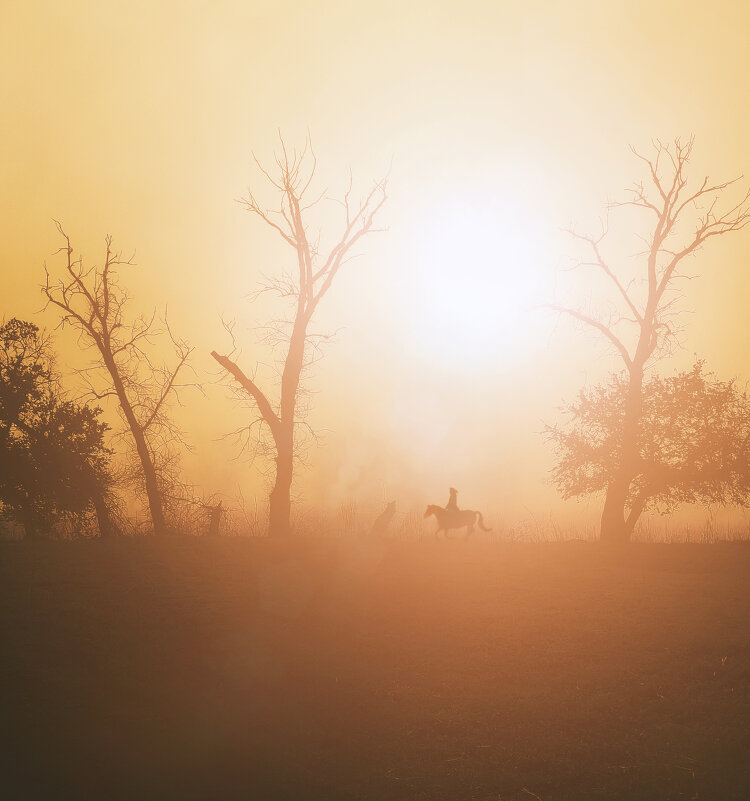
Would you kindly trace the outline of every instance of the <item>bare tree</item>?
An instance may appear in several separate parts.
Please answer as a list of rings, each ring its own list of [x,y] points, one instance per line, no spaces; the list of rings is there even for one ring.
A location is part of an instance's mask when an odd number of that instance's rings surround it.
[[[79,332],[81,344],[96,351],[95,364],[79,373],[87,381],[89,394],[100,400],[111,396],[115,398],[135,448],[154,533],[158,535],[166,534],[164,473],[173,463],[175,443],[181,442],[181,433],[169,414],[170,401],[179,401],[179,390],[191,384],[181,383],[180,377],[188,366],[188,359],[193,349],[185,341],[174,336],[165,318],[163,327],[158,326],[155,311],[148,317],[138,316],[129,322],[126,314],[130,296],[119,280],[119,267],[134,264],[112,248],[112,237],[105,237],[106,250],[103,265],[86,266],[81,256],[75,257],[71,241],[60,223],[55,222],[65,244],[57,252],[64,255],[65,262],[61,277],[54,281],[45,263],[46,280],[42,290],[48,302],[60,311],[62,326],[70,325]],[[164,336],[168,338],[174,353],[174,363],[170,366],[153,361],[150,352],[155,340]]]
[[[624,365],[627,385],[619,435],[618,460],[608,479],[601,521],[601,540],[606,541],[628,541],[643,503],[631,486],[640,472],[639,442],[642,417],[644,373],[651,365],[671,352],[676,342],[681,312],[678,303],[680,296],[679,279],[687,277],[680,270],[684,260],[700,249],[709,239],[743,229],[750,223],[750,189],[737,202],[721,205],[725,190],[740,179],[714,183],[708,177],[690,187],[687,172],[693,146],[693,137],[686,142],[654,143],[651,157],[632,151],[647,166],[647,182],[635,184],[626,201],[613,204],[616,209],[631,206],[646,213],[653,226],[647,238],[638,276],[632,281],[624,281],[604,253],[606,231],[599,237],[584,236],[571,231],[572,236],[585,243],[590,255],[576,266],[594,268],[610,284],[624,312],[622,316],[603,319],[566,306],[554,305],[550,308],[571,316],[603,336],[618,353]]]
[[[352,181],[340,202],[343,210],[343,224],[335,243],[325,254],[319,251],[318,237],[311,238],[306,213],[323,199],[323,195],[310,199],[308,195],[316,170],[316,159],[309,142],[301,153],[289,151],[282,139],[280,152],[275,159],[277,174],[273,175],[256,162],[278,196],[278,208],[270,210],[261,205],[252,193],[243,202],[244,207],[276,232],[294,251],[296,264],[293,272],[271,282],[268,287],[293,302],[294,316],[284,334],[286,351],[283,361],[278,398],[276,403],[228,356],[212,351],[212,355],[256,405],[262,423],[270,430],[275,462],[275,482],[269,498],[269,535],[286,536],[290,531],[291,488],[294,469],[296,429],[299,423],[300,378],[316,340],[308,327],[320,302],[329,290],[342,265],[352,258],[352,248],[366,235],[375,231],[374,218],[386,200],[387,177],[376,182],[366,196],[357,203],[351,201]]]

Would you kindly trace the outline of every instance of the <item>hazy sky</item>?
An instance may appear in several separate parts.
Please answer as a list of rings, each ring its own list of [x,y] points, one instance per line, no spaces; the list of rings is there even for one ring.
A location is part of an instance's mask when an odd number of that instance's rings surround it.
[[[62,220],[77,249],[96,261],[106,232],[139,263],[129,280],[138,310],[168,305],[172,325],[197,346],[196,368],[214,376],[209,350],[229,348],[219,317],[237,318],[245,367],[269,359],[250,332],[275,310],[245,301],[261,276],[294,265],[294,258],[235,202],[252,186],[262,197],[267,189],[251,158],[271,159],[278,128],[289,142],[302,143],[309,128],[318,159],[319,188],[340,196],[350,167],[361,192],[392,165],[389,200],[381,220],[390,230],[369,239],[328,296],[316,329],[341,332],[312,377],[315,427],[325,430],[325,446],[313,451],[300,486],[309,502],[399,498],[403,510],[427,498],[443,503],[450,484],[460,488],[459,502],[510,517],[560,508],[546,480],[551,456],[538,433],[585,381],[597,381],[618,363],[597,340],[536,307],[559,297],[595,307],[595,286],[562,270],[579,253],[560,228],[596,231],[606,203],[643,175],[627,146],[647,149],[652,138],[696,135],[694,174],[723,178],[750,172],[750,70],[750,6],[739,2],[355,2],[5,2],[0,30],[2,315],[28,316],[39,310],[42,267],[59,245],[51,218]],[[686,307],[694,310],[683,340],[685,351],[663,370],[685,365],[696,351],[721,375],[750,379],[748,234],[713,243],[691,265],[702,277],[686,285]],[[213,441],[242,416],[217,386],[182,413],[197,449],[185,462],[191,478],[210,490],[260,487],[254,468],[228,459],[229,445]],[[626,269],[638,247],[634,242],[609,254]],[[61,340],[67,365],[81,363],[70,342]],[[338,207],[330,202],[323,224],[336,229]]]

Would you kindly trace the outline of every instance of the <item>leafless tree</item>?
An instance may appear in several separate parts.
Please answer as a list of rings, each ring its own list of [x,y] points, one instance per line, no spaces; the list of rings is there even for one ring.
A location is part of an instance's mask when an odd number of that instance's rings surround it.
[[[54,279],[45,263],[46,280],[42,290],[49,304],[59,309],[62,326],[69,325],[78,331],[82,346],[96,351],[95,364],[79,372],[87,383],[90,396],[101,399],[114,396],[136,451],[139,471],[149,508],[154,534],[161,535],[167,532],[165,513],[165,484],[167,474],[173,465],[176,445],[182,442],[181,434],[169,413],[171,402],[179,402],[180,390],[195,383],[183,383],[181,378],[189,367],[189,358],[193,348],[173,334],[166,320],[159,326],[155,311],[148,317],[138,316],[128,321],[129,292],[120,282],[119,267],[133,265],[132,258],[125,258],[113,248],[111,235],[105,238],[105,255],[103,265],[86,265],[81,256],[75,256],[71,241],[60,223],[55,223],[64,243],[58,252],[65,258],[59,279]],[[167,338],[174,352],[174,364],[168,365],[152,360],[153,347],[160,338]]]
[[[606,231],[599,237],[584,236],[571,231],[572,236],[584,243],[590,255],[576,266],[597,270],[610,285],[623,310],[622,316],[606,319],[569,307],[554,304],[551,308],[574,318],[603,336],[618,353],[625,367],[627,386],[620,436],[618,463],[608,482],[601,521],[601,540],[628,541],[642,504],[631,486],[640,469],[639,443],[642,414],[644,373],[652,364],[670,353],[675,344],[680,324],[680,279],[688,277],[681,271],[683,263],[710,239],[743,229],[750,224],[750,189],[737,202],[723,203],[725,191],[741,178],[715,183],[707,177],[697,184],[689,182],[688,171],[693,145],[692,136],[686,143],[678,139],[671,143],[655,142],[650,156],[632,151],[647,169],[647,181],[634,185],[625,201],[613,204],[615,209],[631,206],[643,212],[652,224],[635,280],[626,281],[605,254]]]
[[[212,356],[252,400],[260,415],[260,421],[270,430],[275,468],[275,482],[269,498],[269,535],[282,537],[290,532],[291,488],[294,470],[296,433],[299,423],[300,378],[317,342],[309,327],[319,303],[329,290],[341,267],[353,257],[353,249],[363,237],[378,230],[373,227],[374,219],[386,200],[387,177],[378,181],[359,202],[353,202],[351,175],[348,188],[340,202],[343,212],[342,226],[333,246],[324,253],[319,249],[319,237],[311,237],[307,217],[310,209],[323,200],[323,195],[308,197],[316,169],[316,158],[308,142],[302,152],[290,151],[281,139],[281,152],[276,156],[274,175],[255,161],[279,198],[275,211],[265,208],[252,193],[242,202],[245,208],[276,232],[293,251],[296,263],[293,272],[271,282],[268,287],[293,304],[294,312],[287,329],[275,327],[275,334],[284,336],[285,348],[277,402],[273,401],[263,389],[228,356],[212,351]]]

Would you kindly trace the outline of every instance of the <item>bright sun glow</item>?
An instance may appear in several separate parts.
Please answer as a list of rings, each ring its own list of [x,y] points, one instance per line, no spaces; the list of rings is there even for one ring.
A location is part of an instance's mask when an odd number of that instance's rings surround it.
[[[451,370],[480,370],[491,364],[506,364],[523,359],[538,343],[537,326],[534,319],[540,299],[540,282],[546,259],[540,233],[514,210],[482,205],[455,204],[431,209],[419,231],[419,241],[407,288],[410,297],[418,300],[411,307],[406,346],[413,356],[433,362]]]

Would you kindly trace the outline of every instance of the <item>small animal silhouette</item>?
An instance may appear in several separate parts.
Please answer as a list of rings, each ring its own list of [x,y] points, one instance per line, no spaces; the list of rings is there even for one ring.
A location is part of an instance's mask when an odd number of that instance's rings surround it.
[[[372,535],[383,536],[388,528],[395,514],[396,502],[392,500],[376,519],[373,524],[370,532]]]
[[[438,527],[436,531],[436,535],[443,531],[447,539],[449,529],[466,528],[466,532],[465,539],[467,539],[474,530],[475,522],[482,531],[488,532],[492,529],[484,527],[483,518],[481,512],[469,510],[462,510],[454,511],[445,509],[437,505],[428,505],[424,514],[424,518],[434,515],[438,523]]]

